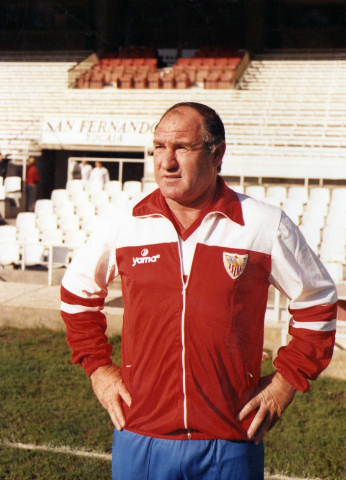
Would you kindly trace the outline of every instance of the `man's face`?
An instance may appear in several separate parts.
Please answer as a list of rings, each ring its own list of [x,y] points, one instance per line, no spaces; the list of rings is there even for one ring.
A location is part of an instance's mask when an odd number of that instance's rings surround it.
[[[172,111],[161,121],[155,133],[154,140],[154,167],[155,179],[161,191],[165,198],[186,206],[192,206],[198,204],[198,200],[214,185],[217,174],[217,167],[222,161],[217,156],[206,151],[203,136],[203,117],[196,111],[186,106]]]
[[[95,162],[95,167],[100,168],[102,167],[102,163],[98,161]]]

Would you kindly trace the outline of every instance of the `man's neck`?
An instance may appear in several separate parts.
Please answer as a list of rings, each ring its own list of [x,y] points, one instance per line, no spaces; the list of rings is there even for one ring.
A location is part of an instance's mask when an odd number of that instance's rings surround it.
[[[177,220],[185,230],[189,228],[199,217],[205,209],[206,210],[212,204],[216,194],[217,186],[216,181],[202,197],[192,204],[182,204],[166,198],[166,201],[168,206]]]

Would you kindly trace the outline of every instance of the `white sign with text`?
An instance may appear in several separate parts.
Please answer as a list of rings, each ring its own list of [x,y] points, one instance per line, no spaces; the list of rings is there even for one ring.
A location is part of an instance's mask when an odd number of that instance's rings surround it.
[[[112,146],[129,146],[144,147],[152,141],[157,120],[124,117],[122,118],[109,118],[95,119],[47,117],[43,120],[41,134],[41,146],[48,145],[83,145]]]

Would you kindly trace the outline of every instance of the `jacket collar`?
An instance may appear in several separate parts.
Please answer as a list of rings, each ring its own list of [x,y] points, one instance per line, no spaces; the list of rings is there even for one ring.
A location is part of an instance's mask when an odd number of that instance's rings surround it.
[[[212,205],[208,209],[208,213],[220,213],[226,216],[231,220],[239,225],[244,226],[241,204],[236,193],[227,186],[222,178],[219,175],[217,181],[218,191]],[[156,215],[162,215],[171,220],[172,215],[164,197],[159,189],[157,189],[134,206],[133,211],[133,216],[138,217]]]

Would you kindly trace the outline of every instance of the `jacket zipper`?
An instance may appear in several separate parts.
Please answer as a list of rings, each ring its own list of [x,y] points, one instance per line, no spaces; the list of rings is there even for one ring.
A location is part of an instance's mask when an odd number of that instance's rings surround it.
[[[184,399],[183,404],[184,412],[184,426],[187,431],[187,439],[190,440],[191,438],[191,433],[188,427],[187,416],[187,405],[186,382],[186,377],[185,354],[185,318],[186,296],[186,291],[189,281],[195,256],[196,248],[202,235],[202,227],[204,226],[206,218],[211,214],[208,214],[203,220],[201,224],[201,229],[200,234],[195,246],[193,257],[190,270],[190,274],[185,285],[184,278],[182,256],[180,242],[178,236],[178,248],[180,260],[181,270],[181,276],[183,288],[182,292],[183,300],[183,304],[181,324],[182,340],[182,357],[183,379],[183,395]]]

